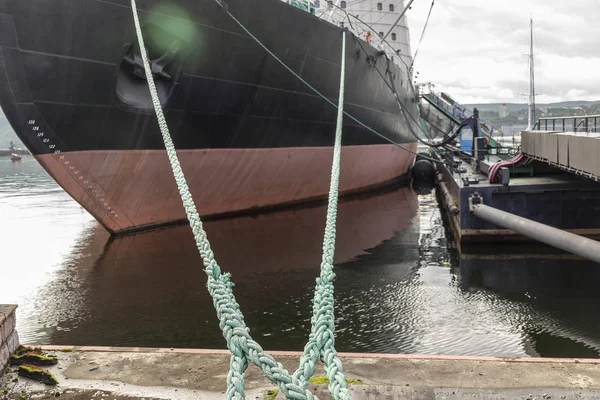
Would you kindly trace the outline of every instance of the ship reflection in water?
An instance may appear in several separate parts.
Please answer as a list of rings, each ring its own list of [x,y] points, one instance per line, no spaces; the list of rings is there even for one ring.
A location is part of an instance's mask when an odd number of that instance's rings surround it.
[[[559,256],[523,256],[469,255],[458,256],[449,251],[442,220],[433,194],[418,196],[409,188],[396,188],[378,194],[354,197],[339,204],[335,283],[337,347],[339,351],[469,355],[598,357],[600,348],[600,317],[596,284],[600,273],[596,265]],[[213,305],[206,289],[206,277],[189,228],[181,226],[112,239],[42,171],[32,158],[27,155],[18,166],[0,159],[0,217],[6,223],[2,237],[3,263],[1,279],[6,290],[0,293],[0,303],[18,302],[18,328],[23,342],[44,344],[208,348],[225,348]],[[313,289],[320,262],[326,206],[319,206],[205,223],[217,259],[224,270],[232,273],[235,293],[254,337],[268,350],[301,350],[308,336]]]
[[[123,237],[110,241],[96,262],[88,267],[74,270],[86,292],[79,309],[87,315],[73,328],[66,321],[61,327],[69,329],[53,332],[50,341],[58,343],[101,343],[110,345],[221,348],[224,344],[213,305],[206,289],[206,277],[189,226],[180,226]],[[231,273],[235,285],[234,292],[254,336],[270,349],[302,349],[309,328],[312,292],[319,269],[326,211],[325,205],[250,217],[205,222],[205,227],[218,261],[223,270]],[[372,301],[372,296],[387,295],[380,289],[389,283],[397,284],[408,279],[418,259],[418,235],[414,222],[418,207],[417,198],[406,188],[374,196],[364,196],[342,202],[338,209],[336,261],[340,266],[336,279],[342,341],[352,345],[358,335],[362,341],[368,337],[365,326],[380,331],[385,314],[375,327],[359,316],[368,314],[373,319],[372,308],[381,309],[381,305]]]

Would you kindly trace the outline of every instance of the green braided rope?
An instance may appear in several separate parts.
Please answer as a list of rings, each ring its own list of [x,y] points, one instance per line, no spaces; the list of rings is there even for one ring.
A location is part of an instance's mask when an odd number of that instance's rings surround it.
[[[330,191],[321,275],[317,280],[313,305],[312,329],[298,371],[292,375],[257,343],[250,335],[242,313],[233,293],[229,273],[222,273],[216,261],[179,162],[164,115],[151,71],[140,24],[135,0],[130,0],[136,32],[148,85],[157,119],[174,176],[207,276],[207,286],[219,319],[219,324],[231,353],[230,370],[227,376],[227,399],[245,399],[244,390],[245,372],[249,361],[261,368],[266,377],[278,386],[288,399],[314,400],[315,396],[306,389],[321,354],[330,381],[329,388],[331,394],[337,399],[352,399],[346,384],[341,363],[334,348],[333,283],[333,260],[335,245],[335,224],[337,213],[337,207],[341,146],[345,73],[345,55],[346,35],[344,30],[342,41],[342,64],[340,82],[340,94]]]
[[[334,398],[351,398],[343,373],[342,365],[337,355],[334,344],[334,327],[333,266],[336,236],[336,225],[340,168],[342,131],[344,112],[343,107],[344,97],[346,61],[345,51],[346,47],[346,31],[343,29],[341,68],[335,142],[328,203],[320,276],[316,281],[311,328],[311,332],[300,362],[300,367],[294,374],[307,388],[309,379],[314,373],[320,352],[323,348],[323,355],[326,372],[330,381],[329,389]]]

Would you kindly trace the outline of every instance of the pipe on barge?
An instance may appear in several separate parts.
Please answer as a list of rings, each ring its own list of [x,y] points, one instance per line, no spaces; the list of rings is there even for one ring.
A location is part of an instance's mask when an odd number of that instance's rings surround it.
[[[455,203],[455,201],[450,192],[446,184],[443,180],[441,173],[437,172],[436,175],[438,187],[439,187],[444,198],[448,212],[452,215],[456,216],[461,212]]]
[[[456,204],[456,202],[451,194],[449,189],[444,180],[442,172],[438,169],[434,162],[433,166],[435,173],[435,177],[437,185],[439,188],[444,199],[445,204],[448,211],[451,215],[456,216],[460,213],[460,210]]]
[[[600,242],[596,241],[537,222],[506,212],[500,210],[483,204],[481,198],[476,191],[469,199],[469,209],[471,213],[477,217],[494,224],[514,231],[528,237],[565,251],[596,262],[600,264]]]

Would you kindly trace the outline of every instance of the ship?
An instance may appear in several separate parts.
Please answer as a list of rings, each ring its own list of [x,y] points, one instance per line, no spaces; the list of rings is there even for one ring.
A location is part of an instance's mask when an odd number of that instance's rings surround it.
[[[12,157],[15,156],[19,156],[19,160],[21,155],[25,155],[30,153],[26,150],[21,148],[17,148],[14,142],[11,141],[8,149],[0,149],[0,156],[8,156]],[[0,128],[2,127],[2,123],[5,122],[2,118],[2,115],[0,115]]]
[[[328,194],[337,109],[325,99],[338,103],[342,34],[347,34],[346,69],[340,193],[344,195],[384,186],[405,177],[415,159],[418,107],[412,80],[410,39],[405,14],[406,8],[402,2],[372,1],[220,0],[138,0],[139,17],[161,103],[184,173],[198,209],[202,217],[217,217],[295,205],[325,198]],[[169,164],[144,74],[129,0],[35,0],[1,0],[0,5],[0,106],[20,140],[55,181],[113,235],[186,221],[186,217]],[[302,80],[285,69],[282,63],[295,72]]]

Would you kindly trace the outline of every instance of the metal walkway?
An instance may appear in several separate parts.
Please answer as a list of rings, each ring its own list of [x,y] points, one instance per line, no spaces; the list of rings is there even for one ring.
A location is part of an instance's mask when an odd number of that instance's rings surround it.
[[[437,112],[451,121],[457,126],[473,115],[472,111],[467,108],[456,101],[446,93],[442,92],[438,94],[429,85],[420,85],[419,90],[420,96],[428,105],[433,107]],[[489,138],[491,143],[495,146],[495,141],[492,136],[501,134],[501,131],[495,128],[483,119],[479,118],[482,133]],[[424,107],[421,107],[421,116],[429,122],[435,124],[431,119],[431,112],[423,112]]]

